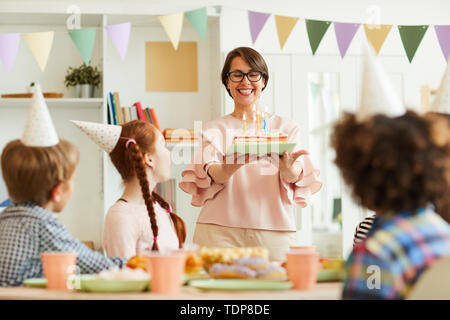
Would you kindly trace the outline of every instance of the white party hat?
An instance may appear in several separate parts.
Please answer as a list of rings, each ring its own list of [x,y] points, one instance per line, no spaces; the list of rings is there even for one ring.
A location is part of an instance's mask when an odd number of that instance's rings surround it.
[[[446,70],[443,76],[441,81],[440,86],[436,94],[435,99],[430,109],[432,111],[450,114],[450,61],[450,57],[449,59]]]
[[[53,146],[59,143],[59,141],[54,125],[51,118],[39,84],[35,84],[33,94],[32,102],[29,110],[25,127],[21,140],[26,146],[47,147]]]
[[[399,97],[396,93],[389,78],[389,77],[376,57],[373,48],[369,48],[369,44],[363,44],[364,49],[362,79],[362,89],[359,109],[356,116],[358,121],[362,121],[368,117],[378,114],[382,114],[391,117],[402,116],[407,111]]]
[[[120,137],[122,127],[117,125],[113,125],[81,121],[71,120],[77,127],[87,134],[89,138],[93,141],[101,148],[109,154],[115,147]]]

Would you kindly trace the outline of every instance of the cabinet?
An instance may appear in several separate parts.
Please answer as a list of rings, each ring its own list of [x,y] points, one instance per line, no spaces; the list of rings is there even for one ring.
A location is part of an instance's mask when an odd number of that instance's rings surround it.
[[[180,92],[170,93],[145,91],[145,41],[170,41],[155,15],[103,14],[81,14],[81,28],[93,27],[97,29],[95,42],[90,65],[99,66],[102,72],[102,84],[96,91],[94,98],[87,99],[75,98],[74,88],[65,88],[64,77],[69,66],[79,66],[82,62],[82,58],[67,32],[65,23],[70,14],[62,13],[23,12],[17,13],[0,13],[0,33],[25,33],[43,31],[55,31],[54,40],[45,71],[41,71],[28,46],[22,37],[14,65],[10,74],[0,65],[0,94],[27,92],[28,85],[32,82],[39,82],[43,91],[60,92],[64,94],[63,98],[46,99],[47,104],[59,137],[69,140],[77,146],[80,152],[80,163],[76,171],[75,188],[73,196],[64,211],[57,216],[75,238],[86,241],[93,241],[96,249],[101,250],[101,239],[105,214],[110,206],[119,198],[122,188],[120,177],[111,163],[107,154],[101,150],[82,132],[69,121],[77,120],[107,123],[107,92],[119,92],[121,105],[131,106],[134,102],[139,101],[146,107],[154,107],[162,128],[193,128],[195,120],[208,121],[221,114],[220,91],[220,71],[221,65],[219,43],[219,18],[212,10],[208,17],[207,39],[203,42],[185,18],[180,41],[196,41],[198,45],[198,70],[199,88],[197,92]],[[31,99],[0,99],[0,150],[10,141],[21,137]],[[122,60],[104,30],[104,25],[128,22],[132,23],[129,45],[125,60]],[[190,206],[190,197],[177,188],[176,196],[177,212],[185,221],[188,228],[187,240],[191,240],[199,208]],[[171,177],[179,181],[184,164],[172,164]],[[193,152],[194,145],[181,147],[182,152]]]

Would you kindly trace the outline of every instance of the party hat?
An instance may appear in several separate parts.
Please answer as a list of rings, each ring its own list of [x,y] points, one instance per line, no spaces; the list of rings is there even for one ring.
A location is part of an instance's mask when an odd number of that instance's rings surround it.
[[[122,127],[117,125],[113,125],[81,121],[71,120],[72,124],[73,123],[86,134],[87,134],[90,139],[95,142],[98,146],[109,154],[115,147],[120,137]]]
[[[364,49],[362,80],[362,88],[360,106],[356,116],[358,121],[362,121],[368,117],[378,114],[383,114],[390,117],[402,116],[406,111],[404,106],[398,95],[397,95],[387,74],[378,60],[372,48],[369,48],[367,43],[363,45]]]
[[[431,111],[450,114],[450,65],[448,62],[446,70],[443,76],[433,104],[431,107]],[[449,61],[450,63],[450,58]]]
[[[28,114],[25,128],[21,140],[26,146],[47,147],[53,146],[59,143],[58,137],[44,98],[39,84],[35,84],[32,101]]]

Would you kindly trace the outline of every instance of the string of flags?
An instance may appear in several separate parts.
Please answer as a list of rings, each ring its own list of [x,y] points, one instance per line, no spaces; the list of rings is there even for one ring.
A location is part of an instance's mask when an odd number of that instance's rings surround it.
[[[356,33],[362,25],[367,39],[378,55],[387,37],[392,30],[394,25],[383,24],[379,25],[339,22],[320,20],[304,19],[311,49],[313,56],[317,52],[322,40],[329,28],[333,24],[340,55],[343,59]],[[25,40],[33,54],[42,71],[44,71],[47,64],[49,54],[53,45],[54,31],[18,34],[16,33],[0,34],[0,60],[9,74],[11,70],[17,55],[21,35]],[[158,16],[158,19],[165,31],[175,50],[177,50],[182,31],[184,17],[186,17],[200,37],[203,42],[206,38],[207,22],[207,7],[190,11],[167,15]],[[411,63],[430,25],[399,25],[397,26],[406,55],[410,63]],[[97,28],[82,28],[67,31],[86,65],[89,64],[94,46]],[[104,27],[108,36],[111,40],[121,59],[125,60],[131,29],[131,21],[119,24],[109,25]],[[280,49],[282,50],[292,31],[301,19],[297,17],[274,15]],[[248,10],[249,30],[253,44],[254,45],[266,23],[272,14]],[[445,60],[448,61],[450,50],[450,25],[435,25],[434,29]]]

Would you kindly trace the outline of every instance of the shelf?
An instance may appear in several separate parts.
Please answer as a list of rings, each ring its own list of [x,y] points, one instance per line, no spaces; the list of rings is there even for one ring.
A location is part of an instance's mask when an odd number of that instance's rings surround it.
[[[47,98],[45,100],[49,108],[101,108],[103,105],[103,98]],[[32,98],[0,98],[0,108],[26,108],[30,106]]]

